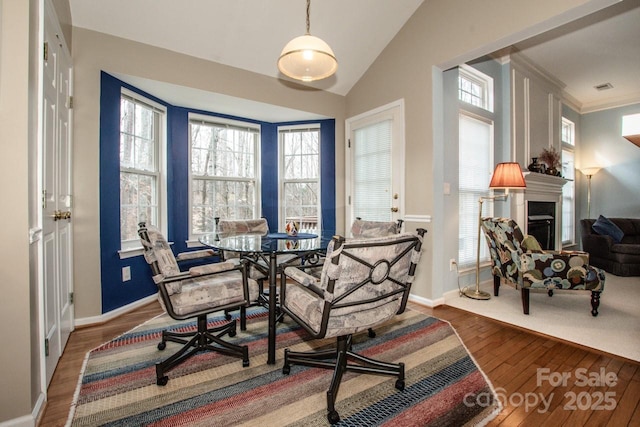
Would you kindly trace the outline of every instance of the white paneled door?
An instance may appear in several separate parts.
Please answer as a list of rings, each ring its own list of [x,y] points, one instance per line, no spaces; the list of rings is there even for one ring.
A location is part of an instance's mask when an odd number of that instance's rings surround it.
[[[345,218],[347,230],[355,218],[374,221],[395,221],[403,218],[404,207],[404,132],[403,103],[398,101],[347,120],[346,129],[347,134],[346,161],[346,207]]]
[[[42,268],[44,336],[44,348],[46,385],[48,385],[73,327],[72,234],[71,210],[72,202],[71,167],[71,58],[61,42],[60,33],[49,14],[45,13],[43,54],[42,141]]]

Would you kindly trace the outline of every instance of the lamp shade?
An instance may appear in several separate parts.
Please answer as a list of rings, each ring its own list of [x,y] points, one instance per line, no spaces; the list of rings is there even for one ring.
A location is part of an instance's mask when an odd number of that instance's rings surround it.
[[[526,188],[526,183],[519,163],[515,162],[504,162],[496,165],[489,187],[489,188],[495,189]]]
[[[599,167],[590,167],[588,168],[584,168],[579,170],[586,176],[592,176],[596,174],[601,168]]]
[[[338,66],[337,61],[333,52],[329,45],[321,39],[311,35],[308,34],[292,39],[284,48],[278,60],[278,67],[281,72],[288,77],[306,82],[324,79],[332,75],[336,72]]]

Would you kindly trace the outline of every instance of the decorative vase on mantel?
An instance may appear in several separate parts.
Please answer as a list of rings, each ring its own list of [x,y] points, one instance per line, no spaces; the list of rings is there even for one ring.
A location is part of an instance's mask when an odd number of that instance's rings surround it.
[[[554,167],[549,167],[551,168],[546,169],[545,173],[549,175],[556,176],[560,176],[560,172]]]
[[[532,163],[528,165],[528,170],[532,172],[540,173],[544,173],[545,171],[545,165],[540,163],[538,163],[538,159],[537,157],[533,157],[532,159]]]

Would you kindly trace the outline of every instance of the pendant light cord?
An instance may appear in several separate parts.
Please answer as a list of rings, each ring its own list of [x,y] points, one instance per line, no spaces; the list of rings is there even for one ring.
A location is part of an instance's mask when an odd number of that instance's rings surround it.
[[[306,17],[306,35],[310,35],[310,0],[307,0]]]

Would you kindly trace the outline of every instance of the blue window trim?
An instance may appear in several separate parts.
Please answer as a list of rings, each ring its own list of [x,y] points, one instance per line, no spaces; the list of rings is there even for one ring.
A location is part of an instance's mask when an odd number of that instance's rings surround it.
[[[335,119],[314,121],[271,123],[211,112],[174,106],[118,79],[103,71],[101,75],[100,115],[100,196],[100,241],[102,313],[106,313],[156,293],[157,289],[151,278],[149,267],[142,256],[120,259],[118,253],[120,246],[120,180],[119,159],[120,103],[121,89],[125,88],[166,107],[167,139],[166,149],[167,173],[167,200],[168,240],[174,242],[173,248],[176,253],[186,251],[186,242],[189,237],[188,222],[189,138],[189,113],[196,113],[260,124],[261,130],[261,186],[262,214],[270,224],[278,224],[278,126],[314,123],[320,124],[321,140],[321,168],[322,190],[321,197],[323,224],[325,229],[335,229],[336,220],[335,207]],[[130,266],[132,281],[122,284],[121,271],[124,266]]]

